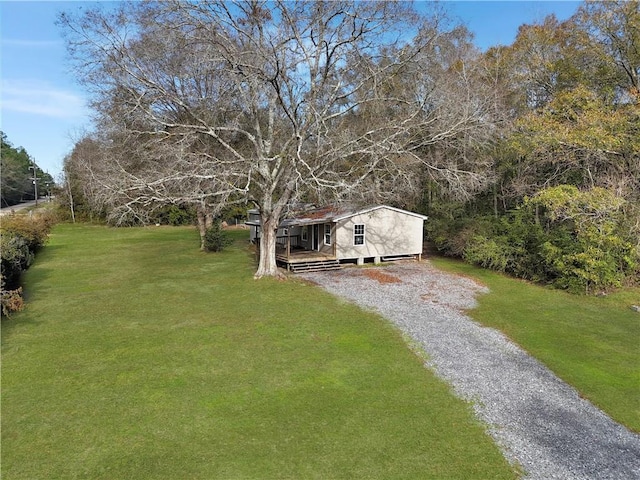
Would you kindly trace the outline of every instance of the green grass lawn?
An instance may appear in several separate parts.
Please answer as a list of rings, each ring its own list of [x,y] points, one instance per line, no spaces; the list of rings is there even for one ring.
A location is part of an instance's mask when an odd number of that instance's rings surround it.
[[[26,277],[27,309],[2,323],[2,479],[235,479],[250,478],[337,479],[342,478],[497,479],[517,477],[483,429],[474,419],[469,406],[452,396],[449,388],[424,367],[420,358],[408,348],[400,333],[382,319],[299,281],[252,280],[255,264],[246,242],[246,232],[237,232],[235,245],[221,254],[202,254],[195,229],[167,228],[112,229],[96,226],[59,225]]]
[[[499,329],[550,368],[561,378],[572,385],[586,398],[609,414],[613,418],[636,432],[640,431],[640,314],[629,309],[632,304],[640,304],[640,288],[628,288],[604,297],[578,296],[517,280],[454,260],[438,258],[433,261],[438,267],[475,278],[488,287],[492,292],[478,298],[480,306],[469,312],[470,316],[485,325]]]

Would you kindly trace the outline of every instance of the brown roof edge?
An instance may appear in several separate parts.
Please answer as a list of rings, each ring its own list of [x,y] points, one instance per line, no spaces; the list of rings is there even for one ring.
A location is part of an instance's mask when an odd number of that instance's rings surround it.
[[[352,205],[348,206],[333,205],[314,209],[298,213],[296,216],[285,219],[280,225],[284,227],[298,225],[307,225],[320,223],[335,222],[357,214],[367,213],[382,208],[386,208],[401,213],[417,217],[425,220],[429,217],[420,214],[385,205],[379,205],[361,208],[353,207]]]

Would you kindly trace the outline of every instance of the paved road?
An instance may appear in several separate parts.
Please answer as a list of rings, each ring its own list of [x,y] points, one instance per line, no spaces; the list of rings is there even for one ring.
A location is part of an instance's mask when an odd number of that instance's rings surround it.
[[[625,480],[640,479],[640,436],[620,425],[580,396],[578,392],[498,331],[478,324],[464,314],[464,309],[473,307],[475,295],[487,289],[470,280],[440,271],[427,262],[396,264],[379,270],[350,268],[334,272],[310,273],[302,275],[333,293],[368,308],[373,308],[422,345],[429,357],[427,365],[452,386],[456,394],[472,403],[477,415],[484,421],[506,458],[524,468],[526,479],[547,480]]]
[[[36,205],[36,201],[31,201],[23,203],[0,209],[0,215],[4,215],[9,214],[23,210],[29,207],[32,207]],[[45,199],[38,200],[38,204],[48,201]]]

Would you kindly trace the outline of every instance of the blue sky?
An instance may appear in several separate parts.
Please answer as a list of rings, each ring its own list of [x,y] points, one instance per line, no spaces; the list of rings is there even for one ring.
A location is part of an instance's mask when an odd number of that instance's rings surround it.
[[[72,149],[75,142],[90,125],[85,94],[70,72],[63,40],[55,22],[58,11],[78,10],[90,2],[58,1],[0,1],[0,128],[15,147],[23,146],[42,169],[56,177],[61,172],[64,158]],[[519,25],[540,21],[547,15],[553,13],[561,20],[570,18],[581,2],[569,1],[442,1],[452,18],[465,23],[475,36],[476,45],[483,49],[499,44],[508,45],[514,41]]]

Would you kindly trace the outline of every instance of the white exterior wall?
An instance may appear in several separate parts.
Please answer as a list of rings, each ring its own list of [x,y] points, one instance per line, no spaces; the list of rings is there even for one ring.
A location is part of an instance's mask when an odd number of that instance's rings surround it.
[[[361,213],[338,221],[335,236],[337,243],[336,253],[339,259],[352,259],[404,255],[416,255],[422,253],[423,245],[423,225],[424,221],[422,218],[385,208],[379,208],[365,213]],[[354,245],[354,226],[358,224],[365,225],[365,245]]]

